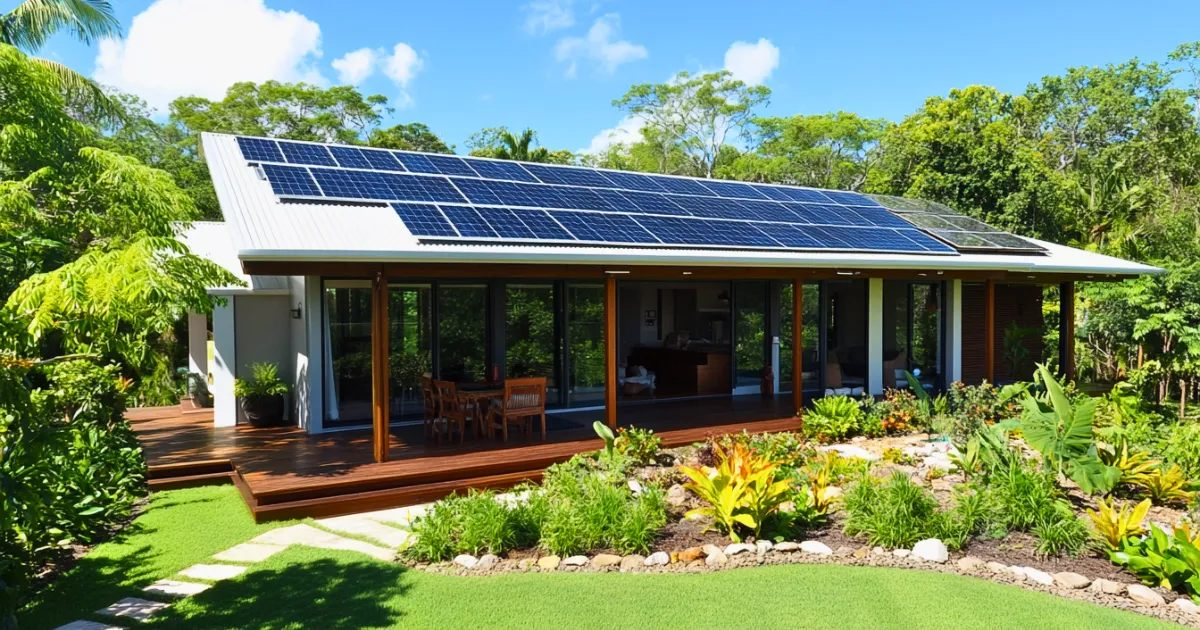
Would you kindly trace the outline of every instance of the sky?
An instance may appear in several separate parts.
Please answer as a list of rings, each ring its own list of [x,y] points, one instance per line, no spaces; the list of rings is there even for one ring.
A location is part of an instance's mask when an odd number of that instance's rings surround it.
[[[612,105],[632,84],[665,82],[678,71],[728,70],[747,83],[768,85],[773,96],[762,114],[780,116],[845,111],[897,120],[919,108],[925,98],[972,84],[987,84],[1011,92],[1072,66],[1116,64],[1134,57],[1160,61],[1180,43],[1200,40],[1200,2],[1023,1],[998,3],[850,1],[828,2],[553,0],[113,0],[125,36],[87,46],[61,35],[38,53],[142,98],[164,113],[171,99],[191,94],[218,100],[235,81],[306,81],[322,85],[355,84],[366,94],[383,94],[396,109],[385,124],[422,122],[463,153],[467,137],[484,127],[533,128],[547,148],[591,152],[633,136],[638,124]],[[16,2],[1,0],[0,14]]]

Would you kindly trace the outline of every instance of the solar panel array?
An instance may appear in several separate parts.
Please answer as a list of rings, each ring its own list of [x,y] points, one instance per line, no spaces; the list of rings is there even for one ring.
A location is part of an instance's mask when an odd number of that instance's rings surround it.
[[[887,208],[900,215],[909,222],[963,251],[1045,252],[1045,249],[1025,239],[996,228],[976,219],[961,214],[943,204],[923,200],[873,194],[874,199]]]
[[[245,160],[257,166],[280,198],[390,203],[411,233],[423,240],[448,240],[697,247],[956,254],[955,249],[921,231],[868,196],[859,193],[699,179],[346,146],[241,137],[236,138]]]

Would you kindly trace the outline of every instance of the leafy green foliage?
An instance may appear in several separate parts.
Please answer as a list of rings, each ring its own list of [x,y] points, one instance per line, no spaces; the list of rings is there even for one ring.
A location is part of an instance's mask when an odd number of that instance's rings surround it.
[[[688,511],[688,517],[695,515],[710,517],[735,543],[743,539],[738,531],[739,525],[759,535],[767,517],[777,510],[788,498],[792,483],[788,479],[776,480],[778,465],[736,441],[728,451],[715,444],[713,446],[716,459],[715,467],[694,468],[680,465],[679,470],[691,480],[684,486],[706,502],[706,506]]]
[[[234,394],[239,398],[258,396],[278,396],[286,394],[291,388],[278,377],[278,365],[268,362],[251,363],[252,379],[234,379]]]
[[[815,401],[812,410],[804,416],[802,428],[805,436],[826,442],[837,441],[855,433],[863,414],[857,402],[852,398],[845,396],[826,396]]]
[[[846,515],[845,530],[846,535],[866,534],[869,544],[893,548],[908,548],[923,538],[938,537],[951,549],[959,548],[976,533],[984,522],[987,509],[984,498],[971,494],[960,494],[953,510],[941,510],[930,492],[916,485],[908,475],[898,471],[883,483],[864,473],[845,495],[844,506]]]
[[[1095,512],[1089,508],[1086,512],[1092,521],[1096,537],[1111,551],[1118,551],[1126,539],[1143,534],[1145,530],[1141,526],[1151,505],[1150,499],[1146,499],[1132,508],[1127,504],[1117,505],[1114,498],[1102,499],[1098,502],[1098,508]]]
[[[654,463],[662,447],[662,440],[649,429],[644,429],[631,427],[627,429],[622,427],[618,429],[618,433],[614,445],[617,451],[637,464],[646,465]]]
[[[1191,499],[1194,494],[1193,485],[1177,465],[1161,466],[1140,474],[1133,479],[1133,484],[1141,488],[1147,497],[1159,504],[1184,503]]]
[[[1110,551],[1109,555],[1114,562],[1127,568],[1146,584],[1175,590],[1195,597],[1200,596],[1200,551],[1189,537],[1187,529],[1177,528],[1171,535],[1156,526],[1152,526],[1149,535],[1141,538],[1128,538],[1123,541],[1120,551]]]

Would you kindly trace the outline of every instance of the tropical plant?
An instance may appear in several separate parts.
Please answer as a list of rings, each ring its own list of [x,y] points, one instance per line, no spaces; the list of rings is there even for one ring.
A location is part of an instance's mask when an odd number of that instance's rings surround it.
[[[1120,481],[1121,471],[1115,467],[1104,464],[1098,457],[1093,434],[1093,422],[1097,402],[1090,398],[1077,403],[1072,402],[1047,366],[1039,363],[1036,374],[1046,389],[1046,401],[1039,400],[1030,392],[1025,393],[1024,414],[1019,422],[1013,422],[1011,426],[1019,427],[1027,443],[1042,455],[1047,465],[1060,474],[1068,474],[1086,493],[1109,492]]]
[[[823,459],[811,461],[804,469],[808,479],[806,491],[808,505],[817,515],[826,515],[830,510],[834,502],[840,498],[841,494],[837,492],[834,483],[838,478],[838,471],[843,467],[842,458],[836,451],[830,450],[824,452]]]
[[[758,534],[766,517],[776,510],[786,501],[791,485],[789,480],[775,480],[777,465],[740,443],[735,443],[727,450],[714,443],[716,466],[698,469],[682,465],[678,468],[691,480],[686,487],[707,503],[704,507],[693,509],[687,513],[688,517],[699,515],[709,517],[737,543],[742,539],[737,526],[744,527]]]
[[[631,427],[627,429],[622,427],[618,429],[618,433],[614,442],[614,448],[619,452],[639,464],[646,465],[654,463],[662,447],[662,439],[654,435],[652,430]]]
[[[1105,464],[1120,470],[1120,483],[1125,484],[1135,483],[1140,476],[1151,472],[1162,463],[1151,459],[1148,453],[1136,450],[1130,453],[1128,443],[1124,443],[1119,450],[1098,449],[1098,454],[1101,461]]]
[[[1038,540],[1034,550],[1036,554],[1043,557],[1068,555],[1077,557],[1085,548],[1090,538],[1091,533],[1085,522],[1076,516],[1070,508],[1061,505],[1053,517],[1041,521],[1032,528],[1031,532]]]
[[[616,455],[616,450],[615,445],[616,439],[611,429],[603,421],[595,421],[593,424],[593,430],[604,442],[604,449],[603,451],[605,459],[612,461]]]
[[[988,510],[986,497],[974,493],[959,495],[952,510],[940,510],[936,499],[927,490],[916,485],[908,475],[897,470],[888,480],[881,482],[864,473],[851,487],[844,498],[845,528],[846,535],[866,534],[869,544],[890,547],[909,547],[923,538],[938,537],[952,549],[960,547],[983,525]]]
[[[1128,538],[1123,541],[1120,551],[1110,551],[1109,555],[1114,563],[1124,566],[1145,583],[1153,586],[1172,589],[1189,595],[1195,600],[1200,593],[1200,551],[1189,537],[1187,530],[1177,529],[1170,535],[1158,527],[1151,525],[1149,535],[1138,538]]]
[[[835,441],[851,435],[856,429],[863,414],[857,402],[852,398],[845,396],[826,396],[815,401],[812,410],[805,415],[802,430],[806,436],[825,442]]]
[[[1127,538],[1141,535],[1146,532],[1141,526],[1151,505],[1151,501],[1147,499],[1131,508],[1129,504],[1123,503],[1118,506],[1112,497],[1098,501],[1098,510],[1087,509],[1087,513],[1093,524],[1096,536],[1109,550],[1116,551],[1120,549],[1122,544]]]
[[[1162,465],[1140,474],[1132,480],[1133,484],[1141,488],[1146,496],[1158,504],[1184,503],[1191,499],[1194,494],[1193,485],[1182,472],[1178,465],[1173,464],[1169,466]]]
[[[290,388],[278,375],[278,367],[275,363],[265,362],[251,363],[252,377],[248,379],[237,378],[234,382],[234,394],[239,398],[244,398],[260,396],[278,396],[286,394]]]

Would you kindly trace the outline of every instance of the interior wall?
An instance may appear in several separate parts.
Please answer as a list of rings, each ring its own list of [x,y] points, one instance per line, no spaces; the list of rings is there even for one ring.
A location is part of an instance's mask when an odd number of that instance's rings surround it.
[[[719,296],[729,291],[729,284],[724,282],[636,282],[619,283],[619,357],[624,360],[637,345],[654,347],[660,345],[667,335],[675,331],[675,289],[696,290],[696,307],[701,316],[721,312],[728,313],[730,306],[720,301]],[[646,311],[654,311],[657,316],[653,324],[647,324]],[[732,332],[728,323],[723,334],[728,339]],[[697,334],[693,330],[692,339],[697,339]],[[659,303],[660,292],[662,297],[661,309]]]
[[[252,377],[252,363],[271,362],[279,366],[282,378],[287,379],[292,360],[291,351],[291,327],[280,323],[290,321],[290,296],[236,296],[235,327],[236,350],[235,377],[244,379]],[[239,406],[237,413],[237,422],[243,424],[246,420]]]

